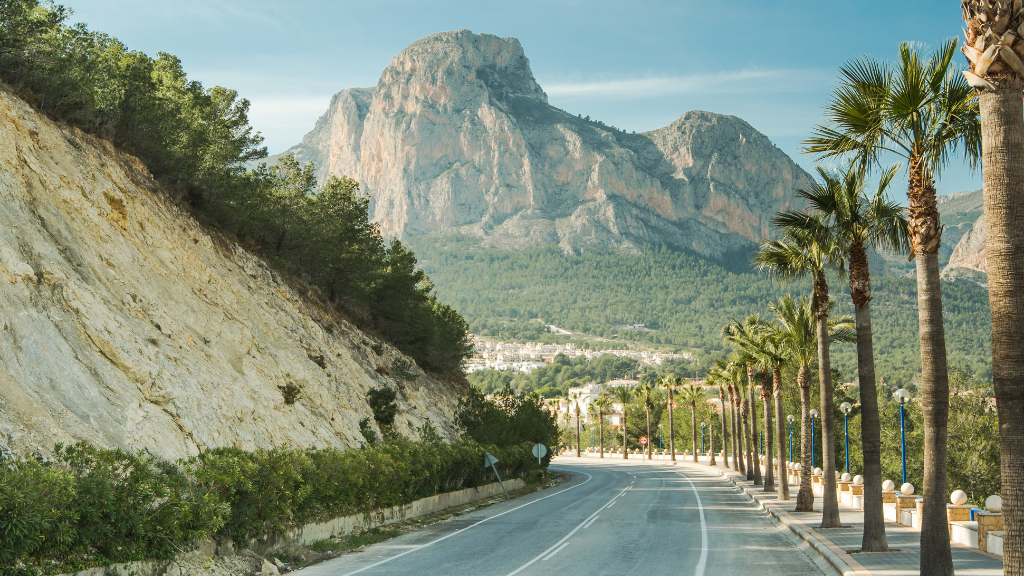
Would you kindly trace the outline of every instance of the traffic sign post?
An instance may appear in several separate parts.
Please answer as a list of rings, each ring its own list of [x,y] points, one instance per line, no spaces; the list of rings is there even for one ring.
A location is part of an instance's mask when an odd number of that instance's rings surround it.
[[[648,439],[646,436],[642,436],[638,439],[639,443],[643,446],[646,446],[648,443]]]
[[[495,464],[499,462],[499,460],[488,452],[485,452],[485,456],[484,460],[485,468],[490,467],[495,474],[506,496],[507,500],[511,500],[498,473]]]

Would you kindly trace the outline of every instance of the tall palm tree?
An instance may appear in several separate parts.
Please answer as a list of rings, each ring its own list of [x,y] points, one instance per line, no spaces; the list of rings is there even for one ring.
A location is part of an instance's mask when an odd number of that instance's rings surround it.
[[[697,432],[697,409],[698,403],[702,403],[704,399],[703,390],[691,382],[690,386],[683,389],[681,395],[684,402],[690,405],[691,412],[692,436],[692,446],[693,462],[698,463]]]
[[[605,411],[608,409],[610,402],[606,396],[599,396],[592,402],[591,406],[596,408],[599,422],[599,457],[604,459],[604,436],[603,438],[604,428],[603,419]]]
[[[672,462],[676,462],[676,455],[674,445],[674,438],[675,434],[673,414],[673,407],[674,401],[673,396],[674,388],[680,384],[679,378],[675,374],[670,374],[659,380],[659,384],[667,390],[667,409],[669,414],[670,436],[670,458]]]
[[[718,388],[720,404],[721,404],[721,415],[723,458],[723,464],[727,469],[729,466],[729,457],[728,459],[729,447],[726,406],[727,400],[725,388],[730,379],[729,368],[728,363],[723,359],[719,359],[712,366],[707,375],[706,383],[714,385]]]
[[[952,62],[958,44],[954,38],[939,45],[927,59],[922,59],[913,44],[900,44],[898,61],[894,68],[865,57],[842,66],[840,84],[826,108],[826,120],[807,142],[807,151],[823,157],[845,156],[855,158],[861,175],[884,154],[897,154],[907,162],[911,260],[916,258],[920,344],[922,364],[921,389],[925,428],[924,507],[922,517],[922,572],[941,575],[954,573],[949,539],[941,518],[945,516],[946,472],[946,431],[948,416],[948,379],[938,261],[942,229],[938,212],[934,180],[961,145],[967,161],[974,167],[981,155],[981,134],[977,99],[964,76],[957,74]],[[868,482],[868,465],[865,461],[865,531],[863,551],[886,550],[880,504]],[[1004,38],[1012,42],[1014,34],[1000,35],[985,52],[1007,58],[998,44]],[[1001,0],[995,4],[1008,14],[1009,1]],[[866,510],[870,499],[872,511]],[[1005,20],[998,15],[994,22]]]
[[[574,414],[576,418],[576,444],[575,448],[576,452],[576,458],[580,457],[580,407],[579,405],[581,394],[577,392],[578,393],[570,393],[568,396],[570,402],[574,408]]]
[[[908,246],[907,223],[900,205],[888,199],[886,190],[899,167],[892,167],[884,171],[874,192],[869,196],[865,193],[864,172],[852,161],[840,172],[818,167],[819,178],[809,190],[799,190],[799,195],[806,199],[815,216],[800,212],[782,212],[776,218],[783,226],[805,230],[813,235],[828,238],[845,258],[843,263],[849,271],[849,287],[855,311],[859,386],[862,406],[862,435],[865,526],[862,547],[864,551],[884,551],[888,549],[885,534],[881,487],[881,453],[880,426],[875,379],[870,307],[871,289],[867,250],[877,248],[897,253],[904,253]]]
[[[654,388],[649,382],[645,382],[638,385],[636,393],[641,397],[646,412],[647,428],[647,435],[646,456],[647,460],[652,460],[651,448],[652,444],[651,439],[651,427],[650,414],[653,407],[651,400],[651,394]]]
[[[776,340],[769,324],[763,323],[756,333],[757,346],[754,350],[762,375],[762,391],[761,398],[764,404],[764,439],[766,450],[765,459],[766,469],[764,491],[776,491],[774,483],[776,471],[774,462],[778,454],[778,500],[789,500],[789,488],[785,469],[783,444],[784,440],[782,428],[781,365],[784,360],[781,349]],[[772,440],[778,440],[778,452]]]
[[[831,238],[783,226],[776,219],[772,222],[781,228],[780,239],[763,243],[755,259],[756,263],[779,280],[789,281],[806,276],[812,276],[817,332],[817,353],[819,380],[819,399],[823,430],[823,474],[827,479],[835,476],[834,412],[833,388],[828,340],[828,330],[831,302],[825,270],[831,267],[843,271],[841,254]],[[822,528],[833,528],[841,526],[835,483],[827,482],[823,484]],[[810,441],[809,411],[802,410],[802,444]],[[803,502],[809,511],[813,505],[813,495],[810,502]],[[818,224],[811,228],[820,229],[825,224]],[[802,452],[809,455],[809,448],[802,448]],[[798,496],[798,510],[802,508]]]
[[[992,357],[993,381],[1000,427],[1001,470],[1004,523],[1004,569],[1008,575],[1024,576],[1024,487],[1019,483],[1024,474],[1024,324],[1024,214],[1024,164],[1019,159],[1024,157],[1024,119],[1020,104],[1020,95],[1024,77],[1019,55],[1024,45],[1019,38],[1013,46],[991,41],[1004,38],[1005,30],[1017,30],[1024,22],[1024,11],[1017,2],[1009,12],[999,5],[991,6],[980,0],[964,0],[962,4],[967,44],[963,49],[968,58],[970,71],[964,75],[977,92],[981,123],[984,207],[989,298],[992,322]]]
[[[627,425],[627,406],[632,397],[632,392],[627,386],[618,386],[611,389],[611,397],[616,401],[622,404],[622,428],[623,440],[622,444],[623,448],[623,459],[628,459]]]
[[[742,455],[743,449],[743,429],[740,416],[740,391],[742,384],[742,379],[745,375],[745,367],[733,361],[728,363],[727,368],[729,379],[727,389],[730,399],[730,407],[733,429],[732,439],[734,456],[733,461],[733,467],[735,471],[746,474],[744,459]]]
[[[810,424],[810,371],[809,366],[815,358],[817,351],[817,333],[813,302],[801,297],[798,303],[789,294],[784,298],[769,305],[775,316],[778,327],[778,336],[785,354],[798,366],[797,376],[801,399],[801,463],[800,486],[797,498],[797,511],[811,511],[813,507]],[[856,343],[856,336],[853,316],[845,315],[833,318],[829,321],[828,332],[829,343],[836,342]]]
[[[772,445],[773,435],[772,430],[773,420],[772,415],[773,411],[771,398],[772,390],[771,380],[772,366],[777,357],[765,333],[765,323],[758,315],[752,315],[741,323],[734,321],[723,329],[726,341],[732,344],[743,357],[747,365],[748,377],[752,379],[755,370],[760,370],[762,375],[762,391],[761,398],[764,403],[764,436],[766,448],[765,461],[766,466],[763,482],[763,491],[775,491],[773,463],[774,449]],[[754,387],[751,381],[750,390],[752,408],[757,405],[753,398]],[[752,431],[756,429],[756,417],[752,417]],[[759,459],[754,458],[756,473]],[[788,484],[785,488],[786,499],[788,499]],[[755,486],[758,480],[755,473]]]
[[[756,443],[757,425],[756,404],[754,396],[755,389],[754,380],[756,360],[751,351],[757,328],[761,322],[760,318],[756,314],[750,316],[741,322],[734,318],[732,322],[724,327],[722,332],[726,342],[733,346],[735,350],[735,361],[743,365],[746,369],[747,383],[741,406],[747,432],[747,479],[752,480],[755,486],[763,484]]]

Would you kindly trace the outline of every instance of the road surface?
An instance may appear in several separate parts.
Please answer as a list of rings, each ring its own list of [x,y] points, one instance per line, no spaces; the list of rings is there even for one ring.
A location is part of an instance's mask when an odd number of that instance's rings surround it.
[[[469,513],[294,573],[303,576],[393,575],[494,576],[522,575],[594,576],[603,574],[652,576],[666,574],[693,575],[822,576],[822,570],[782,531],[777,528],[719,475],[702,466],[661,462],[565,457],[555,458],[550,468],[570,473],[573,479],[559,486]]]

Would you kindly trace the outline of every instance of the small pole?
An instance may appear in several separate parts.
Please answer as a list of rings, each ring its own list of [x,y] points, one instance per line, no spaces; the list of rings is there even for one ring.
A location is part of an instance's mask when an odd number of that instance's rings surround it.
[[[814,418],[811,418],[811,422],[812,434],[811,442],[812,464],[812,472],[815,467],[815,445]]]
[[[906,464],[906,453],[905,432],[904,409],[903,399],[901,397],[900,410],[901,432],[901,446],[902,456],[903,478],[903,484],[907,483]]]
[[[502,488],[507,500],[511,500],[497,470],[495,465],[498,461],[495,457],[488,452],[485,452],[485,468],[489,466],[495,474],[498,481]]]
[[[848,414],[844,414],[845,438],[845,446],[846,468],[846,473],[849,473],[849,442],[848,419]]]

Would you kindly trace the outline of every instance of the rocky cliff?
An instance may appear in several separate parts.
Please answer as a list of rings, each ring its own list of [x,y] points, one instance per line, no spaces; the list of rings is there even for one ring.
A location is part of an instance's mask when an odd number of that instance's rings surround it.
[[[707,112],[688,112],[666,128],[642,134],[629,133],[550,107],[518,40],[462,30],[435,34],[415,42],[391,60],[375,87],[347,89],[334,96],[329,109],[300,144],[284,153],[315,164],[319,177],[344,174],[358,180],[373,199],[374,218],[386,233],[400,237],[453,229],[482,238],[485,244],[512,247],[558,243],[567,251],[594,243],[629,248],[648,242],[686,248],[714,257],[747,248],[770,233],[770,219],[778,210],[796,207],[795,190],[810,184],[810,177],[763,135],[741,119]]]
[[[399,431],[411,436],[427,420],[445,434],[452,435],[452,417],[460,390],[417,371],[415,380],[400,382],[386,375],[399,353],[328,314],[244,250],[204,231],[191,217],[162,199],[146,169],[135,159],[73,129],[65,129],[34,113],[26,104],[0,90],[0,306],[0,442],[19,453],[45,452],[56,442],[88,441],[97,445],[144,449],[165,457],[187,456],[207,447],[358,446],[362,441],[357,422],[372,415],[364,397],[370,388],[385,386],[399,389]]]
[[[944,279],[968,279],[987,287],[987,266],[985,245],[986,241],[984,222],[984,216],[980,216],[971,227],[960,239],[953,251],[947,264],[941,272]]]
[[[950,251],[949,260],[942,272],[943,278],[948,280],[957,279],[967,279],[987,287],[987,278],[982,190],[960,192],[939,196],[939,208],[944,226],[943,238],[943,248]]]

